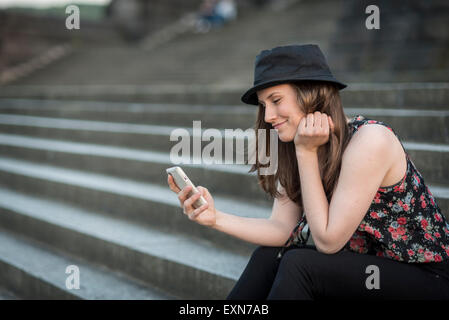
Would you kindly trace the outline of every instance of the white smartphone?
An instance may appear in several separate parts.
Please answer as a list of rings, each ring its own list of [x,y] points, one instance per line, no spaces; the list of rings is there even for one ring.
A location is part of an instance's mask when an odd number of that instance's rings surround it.
[[[190,192],[188,193],[188,197],[190,197],[195,194],[200,192],[191,181],[185,173],[179,166],[174,166],[176,167],[171,167],[166,169],[167,174],[170,174],[173,178],[175,182],[179,189],[182,189],[187,186],[191,186],[192,188]],[[195,209],[207,203],[203,196],[199,196],[201,197],[192,204]]]

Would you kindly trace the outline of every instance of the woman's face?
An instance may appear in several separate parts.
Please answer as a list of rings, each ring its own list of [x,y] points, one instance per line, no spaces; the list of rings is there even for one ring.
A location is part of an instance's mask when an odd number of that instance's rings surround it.
[[[297,131],[298,126],[301,120],[305,115],[300,109],[297,99],[297,95],[295,89],[288,83],[274,86],[257,91],[258,98],[259,102],[265,110],[265,116],[264,121],[271,124],[273,128],[277,131],[280,141],[287,142],[293,141]],[[282,124],[279,126],[274,126],[278,124]]]

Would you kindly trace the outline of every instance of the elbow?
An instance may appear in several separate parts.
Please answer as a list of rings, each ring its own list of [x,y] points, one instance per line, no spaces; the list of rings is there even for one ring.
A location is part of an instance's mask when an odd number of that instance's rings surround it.
[[[327,243],[318,241],[315,244],[317,251],[326,254],[334,254],[339,252],[340,250],[341,252],[342,246],[340,245],[336,245],[331,243]]]
[[[338,249],[330,247],[323,247],[317,246],[317,251],[325,254],[334,254],[340,251],[340,249]]]

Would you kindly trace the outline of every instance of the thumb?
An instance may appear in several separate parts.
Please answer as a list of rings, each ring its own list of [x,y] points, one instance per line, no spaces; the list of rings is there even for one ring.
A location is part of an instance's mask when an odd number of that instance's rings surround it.
[[[211,198],[210,194],[207,189],[201,186],[198,186],[197,188],[200,192],[202,196],[206,199],[207,202],[211,202],[208,200]]]
[[[334,131],[335,127],[332,119],[329,115],[328,117],[331,131],[334,132],[335,130]]]

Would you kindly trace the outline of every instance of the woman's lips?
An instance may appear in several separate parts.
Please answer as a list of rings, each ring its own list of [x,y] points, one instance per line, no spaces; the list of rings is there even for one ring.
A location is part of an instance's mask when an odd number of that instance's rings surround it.
[[[287,122],[287,120],[283,122],[274,126],[272,127],[276,129],[278,128],[286,122]]]

